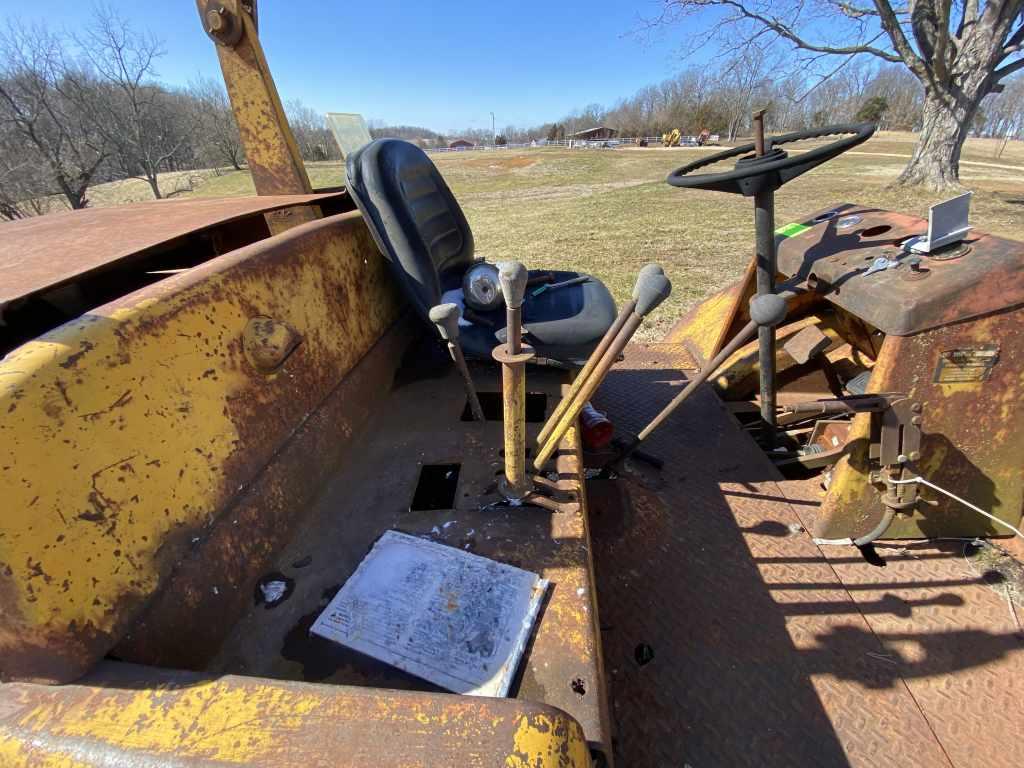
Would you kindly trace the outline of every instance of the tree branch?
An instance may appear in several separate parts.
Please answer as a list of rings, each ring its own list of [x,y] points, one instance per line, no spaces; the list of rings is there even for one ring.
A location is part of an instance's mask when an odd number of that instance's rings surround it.
[[[1024,69],[1024,58],[1021,58],[994,71],[992,77],[992,82],[997,83],[1001,80],[1018,71]]]
[[[798,48],[813,52],[844,55],[867,54],[878,57],[890,62],[901,62],[901,57],[870,45],[860,44],[845,46],[834,46],[817,44],[806,40],[776,18],[770,18],[751,10],[741,0],[720,0],[716,4],[732,7],[741,17],[758,23],[769,29]],[[707,5],[711,3],[698,2],[699,5]]]
[[[875,6],[879,13],[880,23],[890,39],[899,56],[892,61],[903,61],[914,74],[923,82],[930,79],[930,72],[926,64],[914,51],[903,31],[898,16],[887,0],[874,0]]]

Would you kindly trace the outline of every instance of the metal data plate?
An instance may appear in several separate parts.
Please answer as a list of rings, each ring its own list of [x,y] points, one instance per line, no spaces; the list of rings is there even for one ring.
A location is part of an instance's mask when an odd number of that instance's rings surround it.
[[[459,694],[506,696],[530,635],[548,582],[535,574],[457,549],[395,531],[386,531],[311,627],[311,632],[378,659]]]
[[[982,347],[958,349],[941,352],[934,372],[933,381],[937,383],[967,383],[984,381],[988,379],[994,366],[998,360],[999,354],[998,346],[984,346]]]

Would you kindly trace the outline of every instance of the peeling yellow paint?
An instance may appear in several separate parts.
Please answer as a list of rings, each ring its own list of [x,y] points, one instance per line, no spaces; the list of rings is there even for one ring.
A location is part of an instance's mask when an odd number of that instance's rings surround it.
[[[553,768],[584,767],[590,764],[586,743],[579,725],[566,719],[555,720],[543,713],[533,716],[521,716],[514,738],[513,752],[505,761],[506,768]]]
[[[79,665],[83,647],[120,628],[168,574],[177,560],[271,456],[275,443],[286,439],[296,424],[277,424],[259,447],[243,442],[239,430],[256,427],[249,421],[281,411],[280,398],[297,399],[288,389],[289,377],[302,372],[308,393],[329,391],[393,322],[399,311],[391,283],[358,214],[320,222],[214,260],[195,271],[144,289],[142,294],[84,316],[14,350],[0,362],[0,461],[7,482],[2,503],[3,527],[0,542],[0,672],[17,677],[18,669],[8,669],[19,648],[63,646]],[[302,344],[272,378],[262,375],[245,360],[241,336],[252,315],[269,315],[299,331]],[[90,651],[100,656],[112,642]],[[345,309],[346,300],[359,307],[358,312]]]

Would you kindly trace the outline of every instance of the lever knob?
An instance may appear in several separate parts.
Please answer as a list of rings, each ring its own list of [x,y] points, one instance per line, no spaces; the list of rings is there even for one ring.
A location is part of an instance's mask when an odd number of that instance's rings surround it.
[[[511,309],[517,309],[522,305],[528,279],[528,272],[525,266],[518,262],[503,262],[498,265],[500,282],[507,307]]]
[[[453,303],[439,304],[430,309],[428,315],[430,320],[437,326],[442,339],[455,342],[459,336],[459,321],[461,317],[461,313],[459,307]]]

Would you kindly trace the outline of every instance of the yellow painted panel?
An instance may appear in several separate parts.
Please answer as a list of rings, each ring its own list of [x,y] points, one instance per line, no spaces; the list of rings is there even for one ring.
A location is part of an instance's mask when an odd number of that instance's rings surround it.
[[[214,260],[190,272],[149,287],[18,348],[0,363],[0,463],[6,479],[0,530],[0,677],[18,675],[19,656],[32,647],[74,658],[80,668],[84,658],[101,655],[203,529],[271,458],[275,450],[397,317],[398,303],[383,264],[358,213],[312,223]],[[268,376],[253,369],[242,352],[242,333],[253,316],[268,316],[297,330],[302,343],[278,371]]]
[[[590,764],[589,751],[580,725],[564,712],[525,701],[379,691],[341,686],[323,686],[227,676],[216,680],[193,679],[167,682],[164,674],[147,690],[135,674],[129,687],[119,687],[117,676],[105,685],[53,687],[23,684],[8,686],[8,697],[14,700],[14,713],[0,718],[0,758],[5,766],[79,766],[91,756],[112,764],[169,760],[207,765],[462,766],[525,768],[587,768]]]

